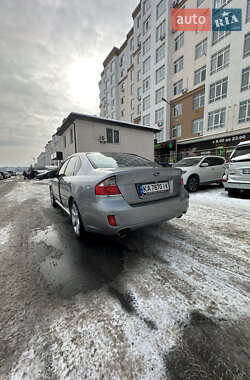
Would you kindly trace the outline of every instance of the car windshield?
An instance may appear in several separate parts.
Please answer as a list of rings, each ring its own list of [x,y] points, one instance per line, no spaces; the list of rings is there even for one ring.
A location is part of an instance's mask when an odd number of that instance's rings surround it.
[[[198,164],[200,162],[201,158],[187,158],[183,159],[179,161],[172,166],[176,167],[187,167],[194,166]]]
[[[231,157],[231,160],[238,158],[237,161],[239,161],[242,157],[243,161],[245,159],[250,159],[250,146],[240,146],[242,147],[237,147],[233,153]]]
[[[119,153],[102,153],[96,152],[94,153],[90,153],[86,155],[92,165],[95,169],[102,168],[109,168],[130,167],[151,167],[160,166],[154,162],[133,154]]]

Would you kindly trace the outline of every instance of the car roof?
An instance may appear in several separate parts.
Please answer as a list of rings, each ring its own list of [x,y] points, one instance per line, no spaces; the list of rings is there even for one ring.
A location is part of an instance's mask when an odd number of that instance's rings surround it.
[[[248,140],[243,142],[242,142],[237,145],[238,146],[246,145],[250,145],[250,140]]]
[[[214,155],[199,155],[201,156],[196,156],[186,157],[182,159],[191,159],[198,158],[200,159],[208,157],[224,158],[225,157]]]

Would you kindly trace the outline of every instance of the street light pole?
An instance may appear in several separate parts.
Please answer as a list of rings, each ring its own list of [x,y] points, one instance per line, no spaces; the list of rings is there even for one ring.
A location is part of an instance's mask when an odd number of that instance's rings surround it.
[[[171,117],[171,107],[172,107],[170,103],[167,99],[162,97],[162,100],[167,103],[170,107],[170,119]],[[175,137],[175,156],[176,156],[175,158],[177,162],[177,140]],[[169,127],[169,131],[170,133],[170,129]]]

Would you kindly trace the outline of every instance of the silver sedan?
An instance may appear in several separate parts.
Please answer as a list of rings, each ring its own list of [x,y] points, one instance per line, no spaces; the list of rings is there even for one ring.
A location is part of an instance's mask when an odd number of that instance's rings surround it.
[[[159,223],[176,217],[180,217],[187,211],[189,204],[189,197],[183,185],[182,173],[181,169],[161,167],[154,162],[133,154],[89,152],[90,153],[77,153],[69,157],[63,164],[57,176],[50,184],[50,192],[52,207],[60,206],[71,218],[73,229],[78,238],[82,237],[87,232],[124,236],[131,230]]]

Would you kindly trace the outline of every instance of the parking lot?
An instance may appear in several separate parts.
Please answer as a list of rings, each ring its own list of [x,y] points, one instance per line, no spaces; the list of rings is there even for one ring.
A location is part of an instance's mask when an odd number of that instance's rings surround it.
[[[203,188],[190,196],[190,206],[186,216],[160,225],[137,231],[122,240],[92,235],[84,242],[77,241],[74,236],[69,218],[59,209],[54,209],[50,206],[48,181],[24,181],[19,177],[0,181],[0,301],[2,309],[0,316],[0,378],[7,379],[100,379],[250,379],[250,373],[250,271],[249,247],[250,243],[250,197],[245,195],[229,198],[224,189],[216,185]]]

